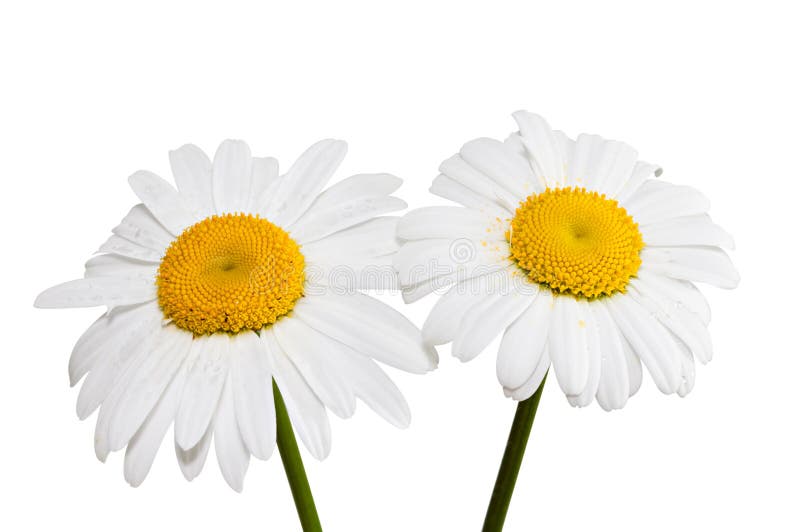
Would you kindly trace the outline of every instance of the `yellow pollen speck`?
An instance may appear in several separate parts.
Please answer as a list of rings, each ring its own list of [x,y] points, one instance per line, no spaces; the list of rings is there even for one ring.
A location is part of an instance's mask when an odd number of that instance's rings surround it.
[[[228,214],[207,218],[185,230],[168,248],[160,264],[157,277],[158,301],[165,318],[170,319],[179,327],[200,335],[222,332],[236,333],[242,330],[258,330],[288,313],[303,294],[304,278],[304,258],[297,243],[281,228],[258,216],[239,214]]]
[[[511,256],[532,281],[545,285],[557,293],[566,293],[590,299],[624,291],[629,279],[636,274],[641,263],[639,253],[644,245],[638,226],[627,212],[617,202],[597,193],[581,188],[566,187],[547,190],[530,196],[520,203],[511,222],[511,229],[505,234],[510,243]]]

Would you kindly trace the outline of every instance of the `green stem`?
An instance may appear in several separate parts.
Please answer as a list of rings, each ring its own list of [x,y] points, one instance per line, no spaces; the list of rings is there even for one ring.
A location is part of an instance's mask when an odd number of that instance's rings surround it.
[[[273,391],[275,403],[277,434],[277,444],[288,480],[302,528],[303,532],[321,532],[322,529],[296,440],[282,396],[274,380],[273,381]]]
[[[506,516],[534,420],[545,383],[546,374],[539,387],[531,397],[518,403],[516,412],[486,515],[482,532],[501,532]]]

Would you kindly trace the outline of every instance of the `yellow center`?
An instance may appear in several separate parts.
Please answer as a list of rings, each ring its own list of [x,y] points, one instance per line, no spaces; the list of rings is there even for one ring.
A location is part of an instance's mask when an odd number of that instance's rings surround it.
[[[639,252],[644,245],[638,226],[627,212],[615,200],[607,199],[604,195],[581,188],[568,187],[548,190],[530,196],[520,204],[512,220],[508,236],[512,257],[532,281],[546,285],[556,293],[566,293],[591,299],[618,291],[623,292],[629,279],[636,274],[641,263]]]
[[[304,258],[298,246],[283,229],[258,216],[239,214],[228,214],[220,216],[212,216],[186,229],[168,248],[161,262],[157,278],[158,300],[164,315],[178,326],[199,335],[221,332],[235,333],[245,329],[258,330],[288,313],[303,294],[304,274]]]

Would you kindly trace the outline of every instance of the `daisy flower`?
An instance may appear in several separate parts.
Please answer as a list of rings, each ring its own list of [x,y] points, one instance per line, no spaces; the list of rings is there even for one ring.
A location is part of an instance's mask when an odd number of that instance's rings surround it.
[[[711,359],[708,304],[693,283],[702,282],[725,288],[735,288],[740,278],[725,251],[733,248],[733,238],[708,217],[709,201],[695,189],[654,179],[662,173],[660,167],[638,160],[637,152],[627,144],[584,133],[574,140],[555,130],[541,117],[524,111],[513,114],[520,130],[502,141],[485,138],[473,140],[441,165],[430,191],[463,206],[432,207],[411,211],[398,223],[398,236],[406,241],[394,260],[407,303],[448,285],[454,285],[437,301],[423,327],[423,336],[431,345],[452,342],[452,354],[465,362],[475,357],[502,333],[496,364],[497,377],[505,392],[529,411],[514,425],[530,423],[549,367],[572,406],[586,406],[595,399],[605,410],[620,409],[640,387],[644,365],[662,393],[686,395],[695,383],[695,360],[704,363]]]
[[[357,174],[323,190],[346,153],[345,142],[326,139],[311,146],[286,173],[280,176],[276,159],[253,157],[244,141],[223,141],[211,161],[198,147],[189,144],[169,153],[177,189],[153,173],[139,170],[128,181],[142,203],[133,207],[86,266],[85,277],[47,289],[36,299],[36,306],[47,308],[106,306],[108,310],[77,341],[68,366],[71,385],[84,378],[76,406],[80,419],[99,409],[94,448],[99,459],[125,447],[124,478],[135,487],[145,479],[164,434],[173,423],[177,461],[189,481],[201,472],[212,440],[222,474],[232,489],[241,490],[250,455],[267,460],[277,442],[285,463],[292,460],[303,472],[292,434],[292,426],[314,458],[324,459],[330,451],[331,439],[327,410],[343,418],[353,415],[357,397],[395,426],[404,427],[410,422],[407,403],[377,362],[417,374],[435,368],[435,351],[425,345],[418,329],[397,311],[358,290],[393,287],[393,275],[367,275],[370,269],[385,273],[398,246],[395,236],[397,218],[380,216],[407,206],[392,194],[402,181],[388,174]],[[281,445],[282,436],[295,455],[286,456]]]

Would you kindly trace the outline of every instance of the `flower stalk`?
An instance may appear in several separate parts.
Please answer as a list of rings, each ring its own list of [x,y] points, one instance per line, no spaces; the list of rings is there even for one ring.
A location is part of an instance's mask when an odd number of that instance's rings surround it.
[[[322,529],[297,443],[283,399],[277,385],[273,379],[273,390],[275,405],[277,432],[277,444],[294,501],[303,532],[321,532]]]
[[[483,532],[498,532],[502,531],[506,516],[525,451],[547,376],[546,374],[539,387],[531,397],[518,403],[517,408],[493,491],[487,511],[483,527]]]

